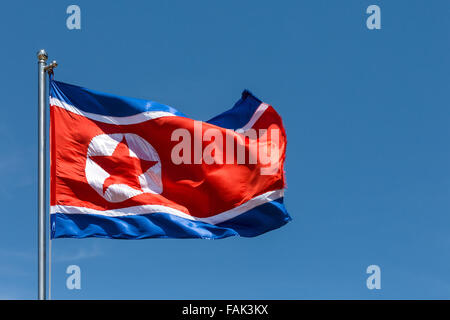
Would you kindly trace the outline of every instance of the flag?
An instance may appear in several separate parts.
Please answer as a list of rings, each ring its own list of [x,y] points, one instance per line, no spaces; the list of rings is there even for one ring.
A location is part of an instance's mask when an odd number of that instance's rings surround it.
[[[233,236],[253,237],[282,226],[291,220],[283,204],[285,181],[284,166],[286,137],[281,118],[271,106],[261,101],[245,90],[240,100],[229,110],[207,121],[194,120],[173,108],[156,102],[104,93],[50,79],[50,210],[52,238],[75,238],[96,237],[122,239],[163,238],[194,238],[217,239]]]

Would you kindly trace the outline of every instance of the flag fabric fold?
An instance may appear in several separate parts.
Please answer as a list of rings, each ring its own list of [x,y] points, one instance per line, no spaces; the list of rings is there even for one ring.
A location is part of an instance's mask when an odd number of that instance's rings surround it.
[[[291,220],[283,204],[285,183],[284,167],[286,136],[281,119],[274,109],[245,90],[233,108],[207,121],[195,121],[174,108],[151,101],[108,94],[50,79],[50,210],[52,238],[75,238],[96,237],[122,239],[165,238],[193,238],[218,239],[233,236],[253,237],[282,226]]]

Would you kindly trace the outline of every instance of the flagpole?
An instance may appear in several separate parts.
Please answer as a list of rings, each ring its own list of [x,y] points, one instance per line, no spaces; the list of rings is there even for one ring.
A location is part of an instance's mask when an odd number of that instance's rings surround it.
[[[45,72],[46,63],[48,56],[45,50],[40,50],[37,55],[38,59],[38,143],[38,300],[46,300],[46,222],[45,208],[46,192],[46,161],[45,152],[46,148],[45,129],[46,122],[45,119],[46,91]]]

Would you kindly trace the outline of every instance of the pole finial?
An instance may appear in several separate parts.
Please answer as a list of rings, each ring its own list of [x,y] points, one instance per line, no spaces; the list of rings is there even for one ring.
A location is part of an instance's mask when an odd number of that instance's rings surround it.
[[[48,72],[48,74],[53,74],[53,69],[57,67],[58,65],[56,61],[54,59],[51,63],[44,67],[44,70]]]
[[[37,56],[40,61],[45,61],[43,62],[47,61],[48,57],[48,56],[45,50],[43,49],[41,49],[37,54]]]

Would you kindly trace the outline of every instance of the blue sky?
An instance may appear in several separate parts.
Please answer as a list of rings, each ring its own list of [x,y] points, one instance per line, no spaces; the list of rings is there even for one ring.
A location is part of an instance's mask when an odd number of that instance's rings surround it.
[[[0,11],[1,57],[2,62],[0,125],[2,144],[0,155],[0,199],[2,203],[0,231],[0,299],[35,299],[37,291],[37,51],[43,47],[58,63],[55,79],[110,93],[154,100],[174,107],[193,118],[206,120],[232,106],[245,88],[275,107],[284,119],[288,140],[286,171],[288,187],[284,202],[294,221],[282,228],[255,238],[230,238],[216,241],[151,239],[134,241],[95,239],[58,239],[52,242],[52,298],[60,299],[425,299],[450,297],[450,152],[448,145],[450,134],[450,2],[444,0],[426,1],[316,1],[170,1],[42,1],[38,3],[4,2]],[[67,265],[79,264],[82,274],[82,290],[68,290],[65,285]],[[381,30],[367,30],[365,9],[373,3],[381,7]],[[381,290],[368,290],[366,286],[366,268],[373,263],[381,267]],[[81,30],[67,30],[66,9],[72,3],[81,7]]]

